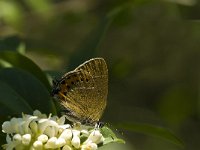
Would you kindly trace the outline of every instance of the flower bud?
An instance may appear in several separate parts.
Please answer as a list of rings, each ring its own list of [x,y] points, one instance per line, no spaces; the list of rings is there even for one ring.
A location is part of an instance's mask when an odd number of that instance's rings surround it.
[[[38,126],[36,122],[34,121],[32,121],[29,126],[30,126],[30,128],[33,133],[37,133],[38,129]]]
[[[59,147],[61,147],[65,145],[66,143],[65,139],[61,138],[58,138],[56,142],[56,145]]]
[[[34,150],[42,150],[43,148],[43,143],[40,141],[36,141],[33,143],[33,147],[36,149]]]
[[[45,148],[48,149],[48,148],[51,149],[57,148],[57,147],[56,143],[57,139],[56,137],[53,137],[49,139],[45,145]]]
[[[44,134],[40,135],[37,139],[37,140],[42,142],[43,143],[47,142],[48,140],[48,136]]]
[[[21,141],[22,140],[22,136],[20,134],[16,134],[13,136],[13,140],[16,141]]]
[[[29,145],[31,140],[31,135],[30,134],[26,134],[22,136],[22,144],[27,145]]]
[[[72,149],[69,145],[65,145],[62,149],[63,150],[72,150]]]

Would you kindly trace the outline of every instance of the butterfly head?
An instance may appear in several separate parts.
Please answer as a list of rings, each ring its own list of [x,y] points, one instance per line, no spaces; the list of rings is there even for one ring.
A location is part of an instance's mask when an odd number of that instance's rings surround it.
[[[53,87],[51,93],[52,98],[53,97],[57,95],[61,89],[60,88],[60,81],[57,79],[56,79],[52,81],[53,83]]]

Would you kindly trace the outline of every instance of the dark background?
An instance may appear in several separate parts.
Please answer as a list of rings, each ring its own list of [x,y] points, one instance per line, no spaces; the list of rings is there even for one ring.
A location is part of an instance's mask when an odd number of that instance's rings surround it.
[[[0,5],[0,50],[21,51],[47,73],[51,73],[54,78],[58,75],[55,71],[64,73],[73,69],[80,64],[89,59],[95,57],[102,57],[106,60],[109,70],[109,86],[108,105],[102,120],[109,123],[114,126],[122,123],[146,123],[161,126],[169,129],[184,142],[185,148],[181,148],[175,144],[159,138],[119,128],[119,134],[124,138],[127,143],[126,145],[107,145],[110,147],[117,146],[112,149],[161,150],[177,150],[181,149],[200,150],[200,144],[200,69],[200,24],[199,20],[200,16],[200,2],[193,0],[167,0],[163,1],[151,0],[112,0],[108,1],[104,0],[99,1],[85,0],[20,0],[16,1],[12,0],[1,0]]]

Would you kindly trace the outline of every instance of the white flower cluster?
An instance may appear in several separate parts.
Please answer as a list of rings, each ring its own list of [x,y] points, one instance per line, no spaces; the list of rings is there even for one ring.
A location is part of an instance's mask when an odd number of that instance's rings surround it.
[[[22,118],[13,118],[9,121],[4,122],[2,126],[2,131],[7,134],[6,140],[8,144],[4,144],[2,147],[7,150],[44,150],[49,149],[72,150],[77,150],[75,149],[84,150],[95,150],[98,148],[97,144],[104,142],[104,138],[98,129],[94,128],[90,130],[85,129],[81,126],[76,126],[72,127],[68,124],[64,124],[66,117],[64,116],[60,117],[54,116],[52,118],[50,114],[48,118],[45,114],[43,114],[37,110],[32,115],[22,114]]]

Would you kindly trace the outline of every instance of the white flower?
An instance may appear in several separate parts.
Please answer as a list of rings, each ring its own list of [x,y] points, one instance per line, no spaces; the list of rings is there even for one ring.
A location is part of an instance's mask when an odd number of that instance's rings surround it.
[[[98,148],[96,143],[88,142],[87,144],[83,145],[82,146],[81,150],[96,150]]]
[[[102,135],[99,130],[96,130],[95,128],[95,130],[91,132],[88,138],[84,143],[88,144],[86,143],[91,142],[98,144],[102,142],[103,142],[104,139]]]
[[[37,110],[33,112],[33,115],[22,114],[22,118],[13,118],[9,121],[5,121],[2,125],[2,132],[7,134],[6,139],[7,144],[3,144],[2,148],[8,150],[14,150],[12,149],[19,150],[25,149],[34,150],[59,149],[66,150],[74,150],[78,149],[85,150],[95,150],[98,148],[97,144],[103,142],[104,138],[98,129],[98,128],[88,130],[83,127],[78,123],[72,127],[68,124],[64,124],[65,122],[66,116],[59,117],[55,116],[51,116],[51,113],[47,118],[47,115],[41,113],[41,112]],[[85,140],[80,140],[83,136]]]

